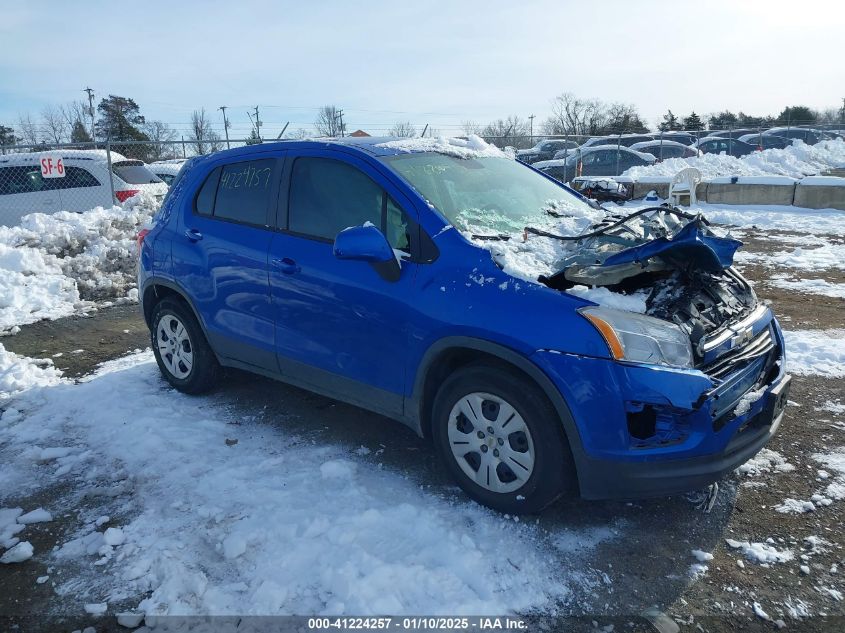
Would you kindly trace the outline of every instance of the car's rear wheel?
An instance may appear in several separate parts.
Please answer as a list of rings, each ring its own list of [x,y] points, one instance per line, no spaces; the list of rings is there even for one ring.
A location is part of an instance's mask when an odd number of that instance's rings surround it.
[[[216,382],[220,369],[219,364],[204,335],[195,317],[183,302],[166,297],[154,307],[152,318],[151,342],[157,363],[163,376],[173,386],[184,393],[196,394],[204,392],[212,388]]]
[[[496,366],[474,365],[452,374],[439,389],[433,406],[432,431],[440,456],[461,487],[475,500],[499,511],[511,513],[533,513],[542,510],[575,484],[571,455],[562,430],[559,417],[548,399],[537,386],[517,373]]]

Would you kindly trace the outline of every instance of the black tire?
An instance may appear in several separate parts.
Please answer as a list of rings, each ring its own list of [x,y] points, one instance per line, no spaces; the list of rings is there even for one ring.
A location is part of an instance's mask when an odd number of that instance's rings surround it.
[[[577,482],[571,453],[557,412],[539,387],[519,374],[504,367],[478,364],[466,367],[455,372],[444,381],[436,395],[432,412],[432,433],[434,442],[441,459],[463,490],[476,501],[498,511],[511,514],[531,514],[539,512],[564,494],[575,492]],[[533,444],[534,464],[529,477],[521,484],[515,477],[510,485],[521,485],[516,490],[497,492],[480,485],[465,472],[458,460],[462,459],[473,468],[469,452],[461,459],[453,452],[449,437],[452,409],[469,394],[486,393],[501,399],[512,407],[521,417],[530,434]],[[486,441],[494,447],[506,431],[500,431],[498,437],[492,433]],[[490,411],[490,401],[484,399],[482,407]],[[493,401],[493,414],[498,415],[499,406]],[[500,464],[505,462],[497,451],[495,460]],[[481,465],[476,456],[472,458],[480,464],[476,472],[480,472]],[[457,424],[464,424],[469,420],[465,419]],[[493,467],[498,471],[501,465]],[[489,446],[484,452],[492,450]],[[497,484],[500,478],[496,475]]]
[[[158,366],[164,378],[174,387],[180,391],[190,394],[199,394],[207,391],[214,387],[220,374],[220,365],[191,309],[182,300],[166,297],[154,306],[151,321],[151,343]],[[158,338],[160,324],[164,321],[167,326],[172,326],[174,319],[183,326],[189,343],[184,347],[191,353],[192,361],[190,368],[185,375],[176,375],[169,365],[172,363],[172,354],[167,354],[163,357]],[[188,367],[182,362],[177,369],[180,373]]]

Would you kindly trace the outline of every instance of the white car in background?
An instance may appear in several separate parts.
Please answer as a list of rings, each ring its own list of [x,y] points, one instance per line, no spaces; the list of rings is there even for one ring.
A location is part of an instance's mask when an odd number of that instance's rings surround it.
[[[106,150],[56,150],[54,151],[0,155],[0,225],[15,226],[23,216],[36,212],[51,213],[62,211],[82,212],[98,206],[109,207],[123,202],[144,190],[161,201],[168,191],[167,185],[150,171],[142,161],[128,158],[111,151],[111,175],[109,170]],[[42,159],[49,160],[56,176],[51,178],[42,176]],[[59,157],[64,165],[62,170],[55,170]],[[113,183],[114,197],[109,180],[110,174]]]
[[[147,165],[148,169],[166,184],[170,187],[173,181],[181,168],[188,159],[169,159],[151,163]]]

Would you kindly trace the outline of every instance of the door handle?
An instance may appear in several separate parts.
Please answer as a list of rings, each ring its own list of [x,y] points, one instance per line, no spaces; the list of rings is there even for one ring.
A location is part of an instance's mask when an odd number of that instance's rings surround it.
[[[200,241],[203,237],[202,233],[195,229],[187,229],[184,234],[192,242]]]
[[[300,272],[301,268],[293,259],[285,257],[280,259],[273,259],[272,262],[273,266],[279,269],[283,274],[294,274]]]

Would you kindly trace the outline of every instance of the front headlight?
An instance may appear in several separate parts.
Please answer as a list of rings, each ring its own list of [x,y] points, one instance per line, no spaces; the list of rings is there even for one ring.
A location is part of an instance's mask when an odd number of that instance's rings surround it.
[[[617,360],[623,360],[688,368],[693,366],[693,355],[691,343],[687,334],[678,326],[660,319],[625,311],[599,307],[587,307],[578,311],[593,324],[606,341],[613,357]]]

